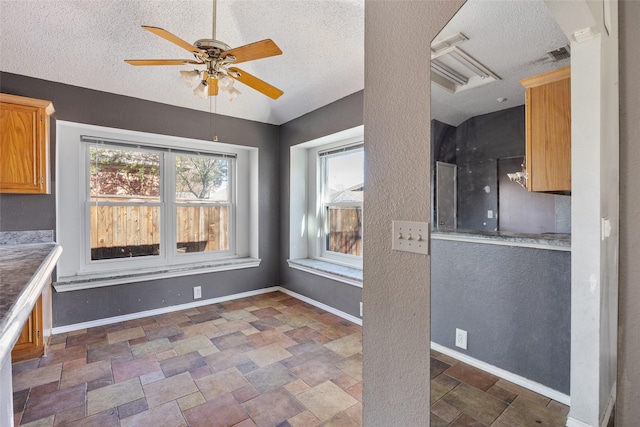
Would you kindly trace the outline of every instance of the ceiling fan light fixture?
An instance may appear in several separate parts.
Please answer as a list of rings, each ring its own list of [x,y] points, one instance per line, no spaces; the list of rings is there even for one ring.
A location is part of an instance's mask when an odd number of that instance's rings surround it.
[[[194,84],[199,78],[201,73],[199,70],[183,71],[185,70],[181,71],[180,72],[180,78],[183,83],[188,87],[192,88]]]
[[[225,75],[225,76],[219,79],[218,82],[218,86],[223,90],[227,90],[227,89],[232,87],[233,85],[233,81],[230,77]]]
[[[208,89],[205,81],[202,81],[201,83],[197,85],[193,92],[195,96],[196,96],[202,99],[206,99],[208,96]]]
[[[227,97],[230,102],[237,98],[238,95],[242,93],[234,87],[230,87],[226,89],[227,95]]]

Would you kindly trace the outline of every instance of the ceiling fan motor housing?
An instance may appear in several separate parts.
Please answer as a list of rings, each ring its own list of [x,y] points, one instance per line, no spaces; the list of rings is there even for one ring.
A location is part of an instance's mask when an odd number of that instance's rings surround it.
[[[194,46],[199,49],[205,51],[210,59],[215,60],[220,58],[223,52],[232,49],[228,45],[220,41],[212,39],[200,39],[194,42]]]

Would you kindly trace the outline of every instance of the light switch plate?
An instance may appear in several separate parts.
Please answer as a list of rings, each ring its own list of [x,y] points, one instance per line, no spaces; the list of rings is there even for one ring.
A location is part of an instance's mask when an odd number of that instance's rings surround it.
[[[393,231],[392,238],[392,249],[396,250],[416,253],[428,255],[430,247],[430,230],[429,223],[425,222],[401,221],[393,221],[392,226]]]

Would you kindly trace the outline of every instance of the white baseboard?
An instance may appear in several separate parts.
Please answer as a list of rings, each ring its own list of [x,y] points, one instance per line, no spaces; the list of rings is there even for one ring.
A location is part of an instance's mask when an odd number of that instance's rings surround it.
[[[432,349],[475,367],[530,390],[564,404],[570,407],[570,396],[528,379],[474,358],[467,355],[448,348],[433,342],[430,343]]]
[[[297,299],[301,300],[335,315],[343,318],[351,322],[362,326],[362,319],[341,311],[322,303],[305,296],[292,291],[285,288],[279,287],[278,290]]]
[[[616,399],[617,383],[618,382],[614,382],[609,398],[606,405],[604,415],[600,423],[600,427],[606,427],[613,411]],[[570,413],[567,420],[566,427],[597,427],[597,425],[588,424],[573,417],[571,413]]]
[[[164,314],[232,300],[268,293],[276,291],[280,291],[286,294],[357,324],[362,325],[361,319],[343,312],[317,301],[279,286],[266,288],[235,294],[225,296],[211,299],[201,300],[183,304],[165,307],[106,318],[85,322],[54,327],[51,334],[59,334],[89,328],[107,325],[151,316]]]

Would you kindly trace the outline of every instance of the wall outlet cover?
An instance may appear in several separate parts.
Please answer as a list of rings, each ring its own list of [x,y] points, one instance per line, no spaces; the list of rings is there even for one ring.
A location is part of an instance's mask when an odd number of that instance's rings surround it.
[[[197,286],[193,288],[193,297],[194,299],[198,299],[202,297],[201,288],[201,286]]]
[[[455,345],[466,350],[467,348],[467,331],[465,330],[460,329],[456,328]]]

